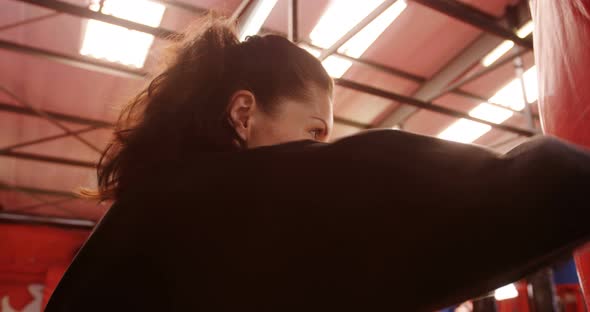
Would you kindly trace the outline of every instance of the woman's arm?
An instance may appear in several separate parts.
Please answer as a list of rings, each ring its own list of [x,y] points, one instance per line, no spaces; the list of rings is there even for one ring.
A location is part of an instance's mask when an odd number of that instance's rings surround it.
[[[505,155],[498,155],[477,146],[460,144],[394,131],[377,131],[341,140],[332,144],[292,144],[244,152],[222,171],[204,172],[208,186],[201,186],[198,197],[215,199],[210,207],[201,209],[195,218],[205,218],[212,226],[200,225],[220,239],[217,243],[232,251],[231,262],[243,270],[254,272],[263,280],[261,272],[271,271],[282,277],[280,282],[268,283],[286,291],[293,285],[328,301],[344,300],[349,305],[356,301],[363,307],[382,307],[433,308],[473,297],[520,278],[538,268],[557,254],[567,251],[590,235],[590,205],[585,201],[590,183],[590,154],[552,138],[536,138]]]
[[[544,265],[556,255],[570,250],[590,235],[590,210],[585,200],[590,181],[590,155],[586,152],[551,138],[537,138],[502,156],[476,146],[459,144],[395,131],[375,131],[327,144],[300,142],[230,154],[207,155],[190,163],[177,163],[177,170],[161,173],[154,169],[154,181],[131,192],[111,209],[75,260],[54,294],[48,311],[83,309],[87,311],[142,306],[171,310],[366,311],[426,311],[462,301],[518,279]]]

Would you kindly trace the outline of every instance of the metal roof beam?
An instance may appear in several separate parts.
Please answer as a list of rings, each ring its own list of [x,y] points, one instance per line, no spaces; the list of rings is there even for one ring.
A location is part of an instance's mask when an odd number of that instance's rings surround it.
[[[300,41],[299,34],[299,4],[298,0],[289,0],[288,7],[288,32],[287,36],[290,41],[296,43]]]
[[[3,25],[0,26],[0,32],[2,32],[27,25],[29,25],[40,21],[60,15],[62,13],[56,12],[52,12],[50,13],[30,18],[12,23]]]
[[[47,59],[53,61],[75,67],[128,78],[138,79],[142,79],[146,77],[148,73],[134,69],[125,66],[98,60],[78,55],[69,55],[57,52],[50,51],[30,46],[28,46],[0,39],[0,49],[8,50],[9,51]]]
[[[92,119],[61,113],[45,110],[43,110],[44,113],[59,121],[69,122],[84,125],[100,127],[108,128],[113,126],[113,124],[109,122],[105,121]],[[41,117],[36,114],[34,110],[25,107],[17,106],[5,103],[0,102],[0,111],[2,111],[24,115],[36,117]]]
[[[96,163],[85,161],[52,156],[21,152],[18,152],[9,150],[0,152],[0,156],[10,157],[20,159],[37,161],[50,163],[55,164],[74,166],[94,169],[98,166]]]
[[[100,21],[138,31],[154,35],[156,37],[164,39],[174,37],[178,34],[166,29],[153,27],[112,16],[93,11],[87,8],[62,1],[54,0],[19,0],[19,1],[35,5],[59,12],[65,13],[71,15]]]
[[[49,122],[77,140],[83,144],[94,150],[99,153],[102,153],[101,149],[96,146],[92,143],[81,136],[73,132],[66,126],[59,121],[48,115],[38,108],[32,105],[18,96],[13,92],[0,84],[0,91],[7,95],[22,106],[23,106],[34,111],[36,115],[47,120]]]
[[[173,7],[188,11],[192,13],[199,14],[205,14],[209,11],[208,10],[203,8],[197,7],[181,1],[169,0],[150,0],[155,2],[160,3],[168,7]]]
[[[72,134],[68,133],[64,133],[56,135],[48,136],[41,138],[33,140],[23,142],[7,146],[0,148],[0,153],[4,151],[20,148],[43,143],[71,136]],[[89,127],[78,130],[72,131],[73,135],[74,134],[80,134],[96,130],[102,127],[91,126]]]
[[[55,190],[40,188],[24,186],[14,185],[7,185],[0,182],[0,190],[12,190],[20,192],[33,194],[40,195],[45,195],[61,197],[72,198],[81,198],[77,196],[72,192],[68,192],[59,190]]]
[[[470,6],[455,0],[411,0],[413,1],[427,7],[480,29],[488,33],[503,39],[512,41],[519,45],[528,49],[532,49],[533,47],[532,41],[527,39],[521,38],[513,31],[499,24],[496,19]]]

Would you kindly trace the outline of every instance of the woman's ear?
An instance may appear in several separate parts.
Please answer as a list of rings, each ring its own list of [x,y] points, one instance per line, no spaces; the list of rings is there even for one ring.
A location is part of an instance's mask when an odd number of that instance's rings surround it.
[[[236,132],[243,142],[247,142],[250,134],[250,124],[256,105],[256,101],[252,92],[245,90],[237,90],[232,96],[228,108],[229,112],[228,113],[230,121]]]

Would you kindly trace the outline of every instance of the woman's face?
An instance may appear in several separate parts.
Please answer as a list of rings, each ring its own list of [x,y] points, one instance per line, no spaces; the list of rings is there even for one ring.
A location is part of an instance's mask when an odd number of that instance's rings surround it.
[[[315,87],[310,89],[311,95],[310,100],[305,101],[288,99],[281,99],[271,114],[257,108],[254,100],[248,111],[247,117],[237,118],[242,121],[236,126],[236,116],[241,116],[231,111],[232,117],[236,131],[246,143],[247,148],[252,148],[302,140],[312,140],[323,142],[328,142],[333,126],[333,113],[332,96],[328,91]]]

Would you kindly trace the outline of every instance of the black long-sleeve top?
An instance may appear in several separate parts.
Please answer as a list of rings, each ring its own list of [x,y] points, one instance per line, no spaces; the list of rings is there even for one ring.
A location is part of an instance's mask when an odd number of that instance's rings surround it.
[[[374,131],[330,143],[298,142],[231,153],[204,153],[194,160],[165,165],[166,170],[154,169],[150,180],[128,192],[113,205],[77,256],[50,300],[47,311],[388,311],[428,311],[474,297],[518,279],[568,252],[590,237],[590,156],[588,152],[552,138],[535,138],[503,156],[473,145],[464,145],[396,131]]]

